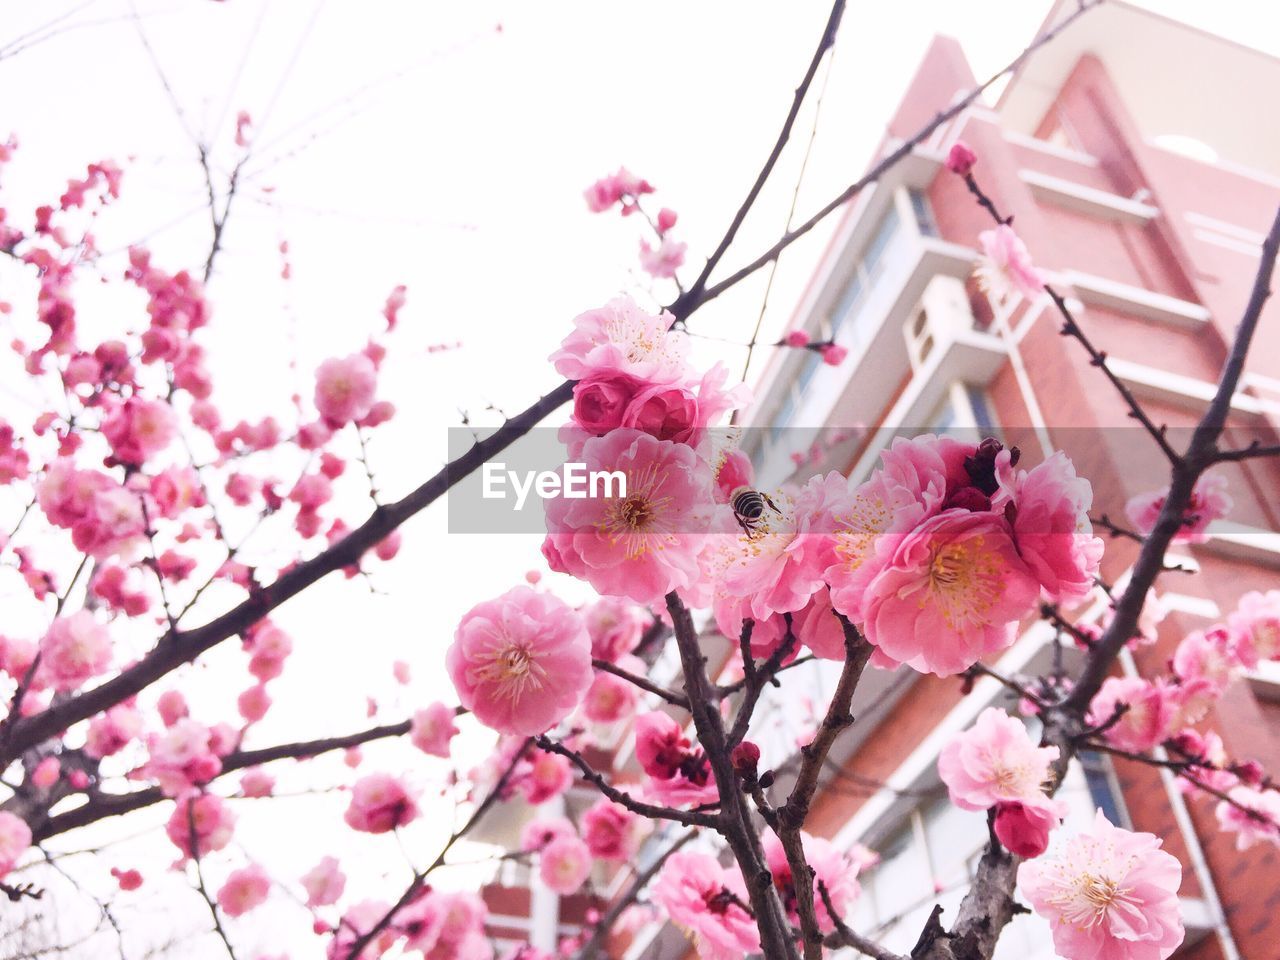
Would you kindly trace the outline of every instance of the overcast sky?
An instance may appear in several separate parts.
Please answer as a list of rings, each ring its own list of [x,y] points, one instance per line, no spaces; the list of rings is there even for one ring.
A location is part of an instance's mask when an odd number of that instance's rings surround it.
[[[89,0],[0,0],[0,136],[12,129],[23,145],[3,184],[15,212],[49,200],[91,160],[128,160],[124,196],[98,227],[100,246],[113,251],[144,239],[167,270],[202,265],[209,237],[193,137],[211,145],[216,166],[225,172],[239,156],[232,141],[237,110],[256,120],[254,150],[210,290],[216,320],[207,332],[218,398],[229,416],[288,415],[291,392],[310,393],[310,375],[319,359],[356,350],[381,326],[378,311],[392,285],[407,283],[410,297],[383,376],[383,391],[402,411],[373,444],[372,458],[384,490],[398,496],[437,469],[460,409],[484,423],[488,406],[515,413],[558,381],[544,359],[569,328],[572,316],[624,290],[651,297],[636,264],[637,222],[588,214],[580,194],[593,179],[624,164],[659,187],[657,202],[677,210],[693,263],[711,250],[767,152],[828,14],[827,0],[688,0],[434,3],[385,0]],[[363,584],[329,583],[281,613],[299,648],[288,674],[272,686],[278,707],[255,734],[257,744],[345,732],[365,726],[365,694],[378,695],[387,721],[435,698],[453,699],[440,663],[460,613],[542,567],[536,537],[449,537],[437,508],[407,526],[401,560],[378,574],[376,597]],[[1048,0],[850,0],[798,206],[809,212],[857,177],[933,34],[955,35],[981,77],[1022,49],[1049,8]],[[289,879],[333,845],[340,798],[293,802],[287,831],[265,807],[243,811],[245,848]],[[1244,42],[1280,44],[1277,15],[1257,0],[1155,0],[1145,5]],[[728,262],[750,259],[780,233],[813,117],[811,102],[797,126],[798,134]],[[761,277],[697,315],[696,331],[745,341],[761,304]],[[765,329],[780,330],[826,236],[821,230],[784,257]],[[367,884],[389,869],[388,897],[405,869],[393,847],[361,840]],[[24,392],[1,367],[0,415],[23,420]],[[741,367],[742,351],[707,339],[698,343],[698,360]],[[227,714],[240,687],[212,682],[204,693],[209,712]],[[387,752],[388,765],[408,765],[422,785],[443,773],[415,755]],[[19,50],[9,42],[65,14],[51,38]],[[388,670],[393,658],[412,663],[416,682],[396,694]],[[208,675],[243,680],[233,651],[222,651]],[[417,860],[427,859],[439,819],[410,837]],[[138,320],[88,312],[85,327],[98,332]],[[292,280],[281,281],[278,244],[291,244]],[[283,947],[288,934],[262,929],[260,947]],[[428,355],[427,344],[455,341],[462,350]],[[366,506],[353,499],[345,516],[361,520]],[[659,285],[651,296],[666,301],[674,291]],[[219,955],[209,942],[189,955]]]

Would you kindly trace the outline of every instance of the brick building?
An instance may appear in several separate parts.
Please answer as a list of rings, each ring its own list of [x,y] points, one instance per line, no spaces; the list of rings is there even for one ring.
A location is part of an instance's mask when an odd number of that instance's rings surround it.
[[[1165,484],[1158,452],[1077,343],[1059,335],[1059,318],[1045,298],[995,310],[971,282],[977,234],[992,223],[941,161],[961,136],[980,156],[976,174],[1002,211],[1014,214],[1019,233],[1120,377],[1179,442],[1204,409],[1257,268],[1260,241],[1280,201],[1280,128],[1257,106],[1261,92],[1280,88],[1280,61],[1125,3],[1110,2],[1080,19],[1018,70],[994,107],[974,106],[945,126],[848,209],[795,312],[791,325],[850,348],[846,363],[832,368],[808,351],[776,351],[758,381],[744,439],[766,488],[802,471],[836,468],[862,479],[894,432],[956,430],[998,435],[1036,463],[1050,449],[1065,449],[1095,487],[1095,512],[1120,517],[1127,497]],[[883,857],[864,877],[855,928],[907,953],[935,901],[954,912],[987,835],[983,817],[950,807],[937,784],[936,759],[940,746],[992,702],[1010,705],[994,681],[979,682],[965,698],[956,679],[868,670],[853,706],[857,722],[836,744],[829,781],[815,805],[809,829],[843,845],[866,844]],[[1091,754],[1074,764],[1061,795],[1072,805],[1067,829],[1101,807],[1120,824],[1158,834],[1184,865],[1182,896],[1188,936],[1177,958],[1271,960],[1280,956],[1280,854],[1270,845],[1239,854],[1216,827],[1210,802],[1185,798],[1153,768]],[[1280,586],[1280,464],[1254,462],[1226,468],[1236,509],[1205,544],[1178,550],[1200,576],[1166,575],[1158,587],[1167,613],[1157,645],[1139,650],[1122,668],[1155,675],[1185,632],[1225,617],[1243,591]],[[1280,773],[1280,671],[1236,682],[1210,718],[1233,757],[1253,757]],[[956,41],[938,37],[929,50],[889,126],[881,152],[887,152],[976,83]],[[1270,436],[1280,417],[1280,309],[1272,305],[1264,317],[1231,418],[1234,437]],[[839,665],[811,664],[762,707],[753,735],[771,757],[786,752],[834,685]],[[686,956],[687,945],[671,927],[654,926],[615,944],[617,957],[656,960]],[[1007,931],[996,957],[1047,960],[1054,954],[1043,922],[1019,916]],[[1036,623],[999,661],[1005,671],[1035,673],[1054,655],[1053,630]],[[1112,541],[1102,571],[1109,582],[1122,582],[1136,552],[1132,543]],[[678,682],[675,662],[658,662],[657,680]],[[1074,10],[1074,0],[1061,0],[1046,27]],[[1084,617],[1103,614],[1101,600]]]

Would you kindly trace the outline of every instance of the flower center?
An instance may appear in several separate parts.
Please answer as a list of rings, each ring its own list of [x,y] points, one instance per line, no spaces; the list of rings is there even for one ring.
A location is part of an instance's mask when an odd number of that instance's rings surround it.
[[[633,530],[642,529],[652,518],[654,513],[653,508],[649,501],[641,495],[633,494],[625,499],[620,508],[621,519],[625,525]]]
[[[1002,588],[1000,577],[1002,566],[997,557],[983,549],[983,537],[975,537],[970,540],[945,544],[934,552],[928,570],[928,584],[932,595],[940,607],[944,619],[949,627],[960,628],[969,623],[985,623],[989,612],[1001,596]]]
[[[489,661],[478,669],[478,678],[495,686],[495,693],[500,697],[519,701],[528,685],[539,686],[544,672],[528,649],[520,645],[510,644],[490,654]]]

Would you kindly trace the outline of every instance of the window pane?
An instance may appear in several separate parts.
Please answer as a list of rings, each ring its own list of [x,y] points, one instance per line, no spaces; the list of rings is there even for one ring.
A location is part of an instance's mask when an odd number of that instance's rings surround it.
[[[912,188],[908,191],[919,232],[924,236],[935,237],[939,235],[930,204],[926,195],[918,189]]]

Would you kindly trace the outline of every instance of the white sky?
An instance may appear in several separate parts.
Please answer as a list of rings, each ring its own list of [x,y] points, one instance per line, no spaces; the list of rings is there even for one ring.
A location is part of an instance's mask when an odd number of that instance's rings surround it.
[[[580,191],[622,163],[659,186],[656,202],[677,209],[692,266],[712,248],[767,152],[829,10],[827,0],[687,0],[442,3],[322,0],[0,1],[0,45],[69,11],[71,29],[9,58],[0,52],[0,134],[15,131],[23,147],[4,177],[4,196],[19,221],[95,159],[130,157],[123,199],[101,220],[99,242],[108,251],[145,238],[164,268],[199,267],[209,240],[200,177],[187,127],[209,142],[223,170],[235,161],[234,116],[244,108],[259,122],[248,176],[210,292],[216,318],[206,334],[218,399],[230,419],[288,413],[292,390],[310,394],[310,372],[323,357],[355,351],[381,326],[378,310],[393,284],[407,283],[410,296],[383,375],[383,392],[402,412],[373,442],[372,457],[384,490],[397,496],[437,469],[460,407],[483,423],[489,403],[513,413],[558,381],[544,359],[565,334],[572,316],[623,290],[646,293],[635,259],[639,222],[587,213]],[[452,699],[441,658],[460,613],[542,567],[535,537],[448,537],[441,508],[406,526],[404,553],[377,576],[378,597],[361,585],[330,580],[281,614],[299,649],[286,677],[271,686],[277,705],[251,746],[363,728],[365,694],[378,695],[388,722],[435,698]],[[859,174],[933,33],[957,36],[980,77],[1020,51],[1048,9],[1048,0],[850,0],[799,207],[804,216]],[[397,895],[405,872],[391,841],[350,843],[335,819],[342,801],[331,798],[241,809],[243,845],[286,880],[336,845],[359,852],[368,894]],[[1242,41],[1280,43],[1277,16],[1255,0],[1169,0],[1143,4]],[[780,233],[812,115],[808,105],[795,140],[727,263],[749,260]],[[759,309],[763,274],[697,315],[694,330],[745,341]],[[780,329],[826,235],[820,230],[784,257],[765,331]],[[228,712],[245,681],[234,650],[216,656],[203,692],[210,713]],[[409,751],[385,751],[388,766],[404,765],[424,785],[444,772]],[[6,365],[0,383],[0,416],[28,420]],[[255,947],[284,949],[297,930],[245,928]],[[388,664],[397,657],[413,664],[416,681],[407,693],[393,693]],[[742,363],[742,351],[699,340],[698,362]],[[439,822],[409,834],[415,860],[428,859]],[[146,36],[185,116],[177,119],[140,36]],[[283,284],[276,245],[290,242],[293,280]],[[84,320],[102,330],[140,320],[104,314]],[[478,734],[460,741],[470,756],[482,756],[487,742]],[[426,344],[457,340],[462,351],[427,355]],[[207,937],[185,955],[220,956]],[[353,494],[344,514],[362,520],[366,506]],[[170,853],[160,845],[147,865],[157,872]]]

